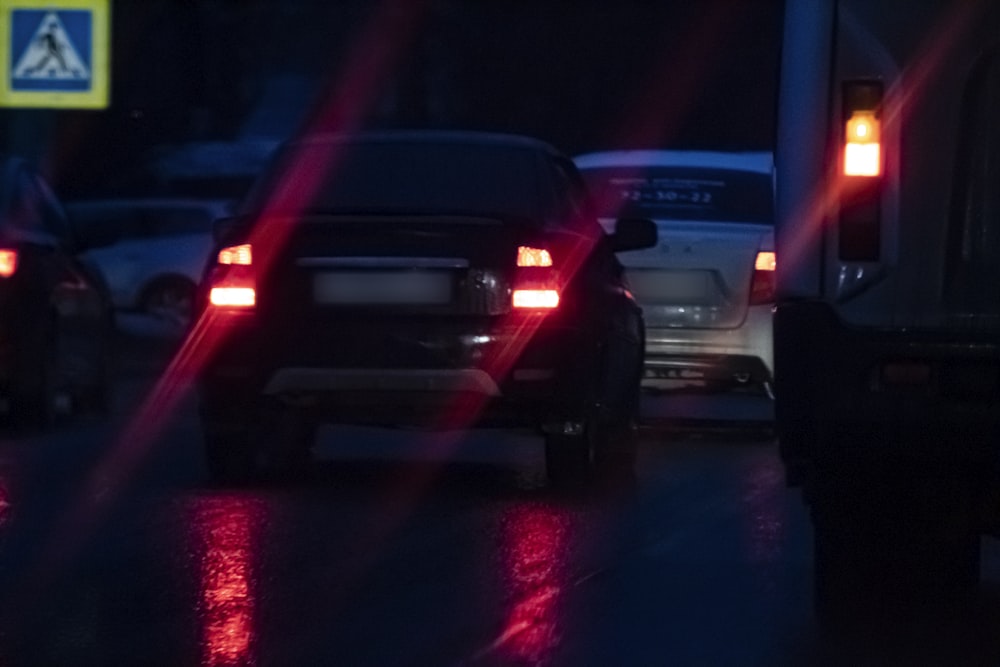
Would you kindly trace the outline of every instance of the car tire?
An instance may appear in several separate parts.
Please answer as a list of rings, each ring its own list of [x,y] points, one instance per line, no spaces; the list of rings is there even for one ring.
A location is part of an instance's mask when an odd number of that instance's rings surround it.
[[[190,324],[193,314],[197,288],[193,282],[185,278],[179,277],[170,277],[156,280],[146,288],[140,301],[140,308],[143,313],[160,320],[185,328]]]

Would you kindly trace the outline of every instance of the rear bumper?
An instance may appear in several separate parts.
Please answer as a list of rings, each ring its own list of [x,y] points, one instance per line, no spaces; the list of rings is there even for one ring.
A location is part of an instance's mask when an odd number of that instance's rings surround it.
[[[341,326],[323,327],[309,331],[310,343],[263,330],[248,316],[228,333],[202,371],[199,382],[203,415],[213,419],[239,419],[253,412],[262,401],[282,403],[313,414],[317,420],[332,423],[433,425],[451,427],[484,424],[538,426],[580,406],[593,368],[586,330],[559,326],[526,327],[461,333],[430,330],[371,334],[367,343],[358,343],[358,331],[343,331]],[[391,339],[396,343],[380,355],[377,344]]]
[[[776,422],[783,459],[791,467],[856,459],[886,462],[912,460],[1000,467],[1000,339],[991,333],[857,329],[843,324],[827,304],[811,302],[780,305],[775,316],[776,369]]]
[[[692,380],[712,382],[729,382],[736,380],[754,383],[771,382],[773,375],[773,358],[772,307],[768,305],[750,307],[742,325],[733,329],[647,328],[644,384],[650,385],[659,380]]]

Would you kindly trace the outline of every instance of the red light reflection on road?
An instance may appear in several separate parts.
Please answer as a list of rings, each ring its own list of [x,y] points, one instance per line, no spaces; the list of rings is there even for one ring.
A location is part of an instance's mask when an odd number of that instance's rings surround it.
[[[214,666],[255,664],[253,652],[257,637],[256,618],[257,591],[254,561],[265,511],[261,504],[249,499],[230,496],[226,497],[199,498],[195,501],[191,523],[198,556],[200,595],[200,616],[203,624],[202,647],[202,665]]]
[[[545,664],[561,640],[559,610],[560,598],[567,585],[567,565],[570,518],[568,513],[555,508],[538,505],[521,505],[510,510],[501,517],[501,542],[502,565],[506,585],[516,601],[509,613],[502,632],[487,652],[498,652],[506,658],[534,665]]]
[[[766,564],[776,562],[780,556],[780,551],[787,535],[788,525],[786,507],[784,502],[785,488],[783,467],[777,458],[760,458],[751,462],[743,477],[743,497],[741,503],[749,549],[749,557],[752,564]]]

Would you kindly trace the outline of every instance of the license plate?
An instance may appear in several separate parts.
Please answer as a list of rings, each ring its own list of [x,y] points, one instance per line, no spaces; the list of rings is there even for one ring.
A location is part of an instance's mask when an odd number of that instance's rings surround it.
[[[709,274],[704,271],[629,270],[627,276],[630,286],[638,301],[649,303],[692,304],[704,302],[710,293]]]
[[[435,305],[446,304],[451,301],[451,276],[448,272],[436,271],[338,271],[315,274],[313,284],[314,301],[319,304],[342,305]]]

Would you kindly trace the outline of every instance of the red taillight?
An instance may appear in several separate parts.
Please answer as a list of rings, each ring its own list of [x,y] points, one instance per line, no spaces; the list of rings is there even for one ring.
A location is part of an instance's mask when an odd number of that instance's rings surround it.
[[[560,294],[556,284],[557,276],[552,270],[553,262],[551,254],[547,249],[520,245],[517,252],[517,276],[512,293],[512,305],[514,309],[541,310],[552,310],[559,306]]]
[[[553,309],[558,307],[559,303],[559,292],[554,289],[515,289],[512,294],[512,302],[514,308],[527,309]]]
[[[0,249],[0,278],[9,278],[16,272],[18,260],[18,254],[16,250],[10,249]]]
[[[750,292],[749,305],[760,305],[774,302],[776,282],[775,278],[776,262],[776,254],[771,251],[762,251],[757,254]]]
[[[256,301],[255,289],[251,287],[225,286],[220,286],[211,288],[209,297],[210,303],[215,306],[224,307],[251,307],[255,305]]]
[[[222,248],[217,255],[217,265],[213,268],[210,278],[211,286],[208,299],[211,305],[224,308],[253,308],[256,304],[255,278],[252,266],[252,251],[250,243]]]

